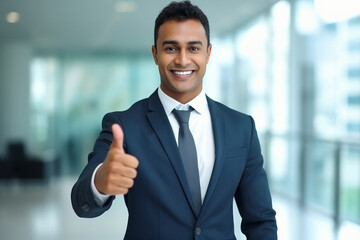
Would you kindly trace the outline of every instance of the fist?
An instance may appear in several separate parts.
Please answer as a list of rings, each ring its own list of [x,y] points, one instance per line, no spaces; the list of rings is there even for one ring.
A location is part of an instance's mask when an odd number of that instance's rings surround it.
[[[104,162],[99,168],[96,173],[95,178],[95,186],[100,193],[109,195],[113,195],[126,194],[131,187],[133,186],[135,177],[137,176],[137,168],[139,164],[137,158],[131,155],[125,153],[123,146],[124,134],[121,128],[117,123],[112,125],[113,140],[112,144],[109,150]]]

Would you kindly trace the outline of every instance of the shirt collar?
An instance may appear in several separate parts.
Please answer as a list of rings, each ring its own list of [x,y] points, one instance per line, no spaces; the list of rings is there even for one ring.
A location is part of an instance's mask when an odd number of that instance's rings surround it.
[[[207,109],[207,103],[206,96],[204,90],[203,90],[193,99],[187,103],[183,104],[176,100],[165,94],[159,86],[158,90],[158,94],[161,102],[168,117],[170,115],[174,108],[181,109],[189,108],[187,107],[190,106],[200,114],[204,113]]]

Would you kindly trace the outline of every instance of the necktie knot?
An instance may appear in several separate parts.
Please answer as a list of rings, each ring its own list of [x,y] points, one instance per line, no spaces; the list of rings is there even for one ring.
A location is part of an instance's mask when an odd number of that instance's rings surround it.
[[[176,119],[180,125],[183,124],[188,124],[191,111],[194,109],[190,108],[189,110],[178,110],[174,109],[173,112]]]

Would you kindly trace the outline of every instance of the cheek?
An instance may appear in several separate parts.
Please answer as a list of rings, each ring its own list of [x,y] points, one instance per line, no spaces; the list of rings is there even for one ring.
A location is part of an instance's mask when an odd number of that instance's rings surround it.
[[[205,60],[203,58],[201,62],[200,60],[198,63],[198,65],[201,71],[205,71],[207,65],[207,61],[203,61]]]
[[[167,66],[169,61],[167,57],[162,56],[158,56],[157,61],[157,65],[158,63],[159,68],[165,69]]]
[[[209,59],[207,55],[208,54],[203,53],[203,54],[200,55],[200,53],[195,59],[194,57],[194,62],[199,66],[203,68],[206,67],[207,64]]]
[[[168,73],[166,65],[162,64],[161,60],[158,65],[159,74],[163,77],[168,78],[169,76],[169,71]]]

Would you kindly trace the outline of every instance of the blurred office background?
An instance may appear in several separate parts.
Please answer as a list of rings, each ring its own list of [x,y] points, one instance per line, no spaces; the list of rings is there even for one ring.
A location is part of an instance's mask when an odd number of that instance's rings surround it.
[[[87,161],[87,157],[100,130],[101,119],[106,112],[127,109],[132,103],[151,94],[159,84],[158,72],[151,55],[154,21],[158,13],[170,1],[110,0],[60,0],[0,0],[0,240],[40,239],[122,239],[126,225],[127,212],[120,196],[110,211],[95,219],[79,219],[72,211],[70,201],[70,189]],[[209,17],[213,50],[205,79],[205,88],[209,96],[235,109],[253,115],[257,124],[278,222],[280,240],[296,239],[317,240],[345,240],[360,239],[360,3],[356,0],[227,0],[222,1],[194,0]],[[240,217],[235,214],[235,228],[238,239],[245,239],[239,228]]]

